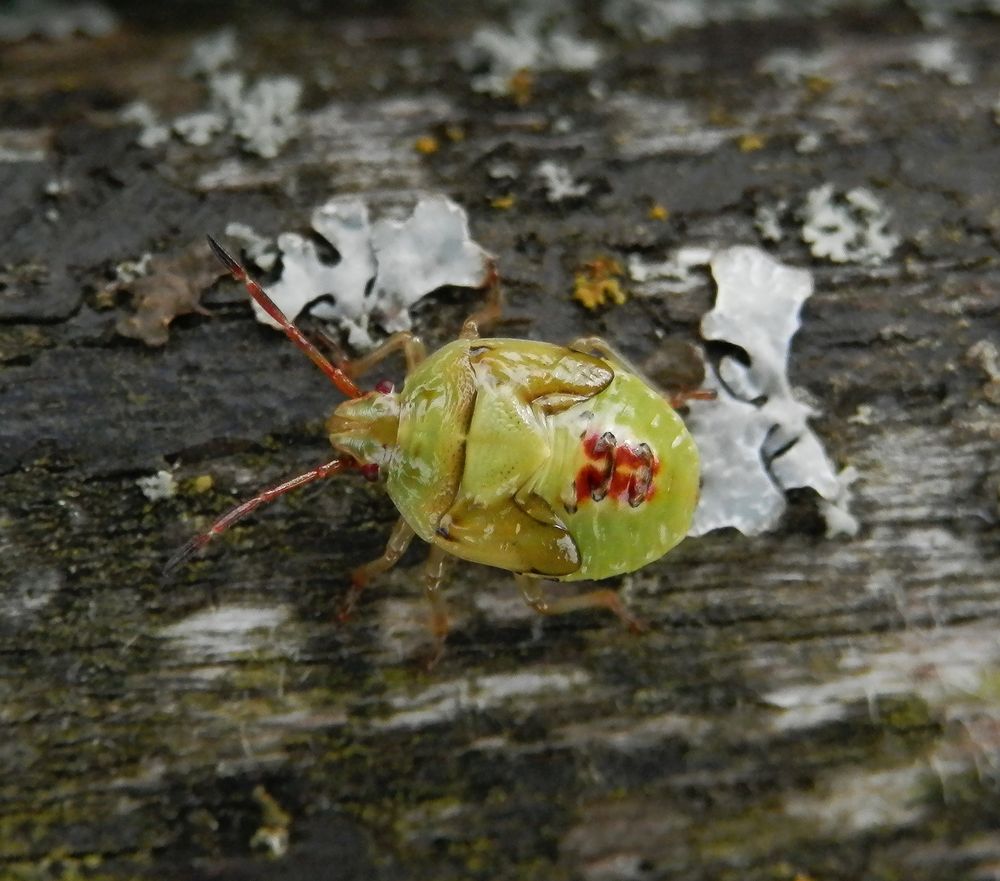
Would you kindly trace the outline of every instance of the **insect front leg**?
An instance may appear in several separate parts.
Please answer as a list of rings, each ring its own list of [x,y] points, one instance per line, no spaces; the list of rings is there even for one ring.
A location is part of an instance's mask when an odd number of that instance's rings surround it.
[[[574,596],[551,601],[545,598],[542,580],[522,574],[515,574],[516,582],[526,603],[539,613],[548,616],[557,615],[585,609],[602,608],[614,613],[633,633],[640,633],[648,630],[648,625],[628,612],[617,593],[609,589],[601,589]]]
[[[487,291],[487,299],[484,305],[467,318],[459,335],[460,339],[475,339],[479,337],[481,329],[489,329],[499,321],[502,315],[503,307],[503,295],[498,271],[494,260],[490,259],[485,284]]]
[[[341,621],[348,620],[363,590],[373,578],[389,570],[398,562],[409,546],[415,534],[405,519],[400,518],[394,526],[382,556],[353,570],[351,574],[351,589],[338,615]]]

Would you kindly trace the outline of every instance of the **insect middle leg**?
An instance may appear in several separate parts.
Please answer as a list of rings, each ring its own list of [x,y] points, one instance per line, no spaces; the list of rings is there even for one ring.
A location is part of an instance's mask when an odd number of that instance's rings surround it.
[[[409,546],[415,534],[404,519],[400,518],[395,525],[391,533],[384,552],[380,557],[353,570],[351,574],[351,588],[338,616],[341,621],[346,620],[352,613],[363,590],[373,578],[389,570],[398,562]]]
[[[392,334],[379,346],[367,354],[351,361],[344,362],[341,366],[345,373],[354,378],[360,377],[395,352],[402,349],[408,373],[426,358],[426,348],[423,342],[415,335],[405,331]]]
[[[602,608],[614,613],[632,632],[639,633],[648,630],[647,624],[629,613],[616,592],[609,589],[599,589],[582,594],[550,601],[545,598],[542,580],[522,574],[515,574],[515,579],[526,603],[539,613],[548,616],[557,615],[585,609]]]
[[[443,653],[445,641],[449,630],[449,621],[446,605],[440,589],[444,579],[448,562],[451,558],[448,552],[433,544],[424,568],[424,592],[431,608],[430,628],[433,640],[432,652],[427,661],[428,670],[436,665]]]

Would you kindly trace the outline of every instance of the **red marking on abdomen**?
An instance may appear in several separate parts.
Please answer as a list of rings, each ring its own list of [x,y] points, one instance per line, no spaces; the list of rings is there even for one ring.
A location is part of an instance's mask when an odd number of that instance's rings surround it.
[[[584,453],[591,461],[581,467],[575,478],[574,485],[577,505],[589,498],[599,502],[608,496],[618,502],[626,502],[633,508],[652,498],[655,493],[656,477],[660,469],[660,463],[647,444],[632,445],[624,443],[616,443],[610,433],[586,435],[582,443]]]

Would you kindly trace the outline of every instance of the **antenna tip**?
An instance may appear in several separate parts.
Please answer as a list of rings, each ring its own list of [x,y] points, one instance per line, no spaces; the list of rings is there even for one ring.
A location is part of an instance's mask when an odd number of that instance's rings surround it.
[[[209,245],[214,254],[236,278],[240,279],[244,277],[245,273],[241,265],[211,236],[207,235],[206,237]]]

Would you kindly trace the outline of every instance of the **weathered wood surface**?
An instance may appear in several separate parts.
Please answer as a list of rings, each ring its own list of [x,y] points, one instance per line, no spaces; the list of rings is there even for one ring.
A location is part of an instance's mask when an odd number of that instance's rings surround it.
[[[527,103],[473,93],[453,53],[481,21],[431,6],[396,4],[387,12],[284,17],[216,6],[210,22],[147,9],[104,37],[20,41],[0,46],[0,128],[38,145],[36,156],[0,167],[0,878],[192,878],[979,879],[1000,877],[1000,456],[1000,397],[987,343],[1000,341],[1000,125],[1000,18],[953,15],[934,36],[907,7],[704,24],[656,41],[629,40],[585,12],[579,24],[605,51],[591,72],[538,72]],[[417,552],[370,591],[346,626],[332,620],[350,567],[378,554],[395,512],[376,489],[351,478],[306,490],[241,527],[168,585],[157,574],[167,554],[200,523],[252,489],[324,459],[321,420],[334,401],[324,380],[282,337],[254,323],[235,286],[221,283],[205,300],[215,315],[179,318],[165,347],[153,349],[115,334],[130,300],[103,296],[113,265],[144,253],[173,254],[237,219],[267,234],[306,227],[310,209],[333,193],[362,192],[377,205],[404,202],[414,188],[447,192],[469,208],[474,238],[500,257],[517,332],[555,340],[602,332],[641,362],[656,350],[660,333],[693,340],[712,287],[588,313],[569,299],[574,268],[597,254],[663,256],[681,243],[761,244],[753,211],[826,183],[873,188],[890,208],[901,245],[884,267],[836,266],[812,258],[790,218],[775,254],[818,278],[793,350],[793,381],[816,399],[818,432],[838,464],[856,467],[857,538],[826,539],[813,496],[797,497],[778,531],[755,539],[724,531],[693,541],[620,585],[630,605],[654,627],[638,638],[596,613],[540,622],[523,606],[506,574],[456,566],[448,593],[455,624],[443,661],[429,674]],[[300,76],[316,127],[272,161],[242,155],[231,138],[142,149],[116,111],[141,97],[167,118],[204,106],[204,88],[180,70],[194,38],[225,22],[239,28],[242,70]],[[542,159],[560,159],[592,187],[588,196],[552,205],[530,172]],[[469,300],[448,291],[418,308],[417,326],[435,344],[456,333]],[[781,47],[827,60],[813,77],[789,83],[759,72],[760,60]],[[135,480],[170,465],[181,487],[173,499],[148,502]],[[933,36],[955,54],[944,72],[920,68],[912,53]],[[411,144],[452,124],[465,136],[423,156]],[[197,180],[236,156],[243,178],[222,186]],[[522,172],[513,185],[489,177],[487,163],[502,158]],[[806,131],[823,134],[815,151],[795,149]],[[489,204],[510,189],[517,199],[507,211]],[[209,473],[214,488],[197,494],[191,479]],[[670,208],[666,221],[647,217],[652,201]]]

